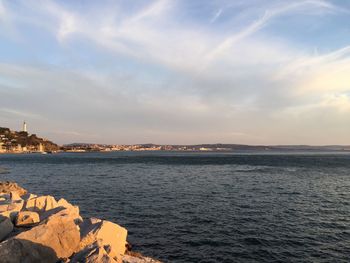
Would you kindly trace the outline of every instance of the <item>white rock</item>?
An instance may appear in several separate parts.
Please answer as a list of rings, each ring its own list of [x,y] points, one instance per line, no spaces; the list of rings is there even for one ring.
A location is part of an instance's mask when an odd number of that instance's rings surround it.
[[[40,222],[40,218],[38,213],[37,212],[27,211],[22,211],[18,212],[15,225],[18,226],[29,226]]]
[[[153,259],[149,257],[142,257],[144,256],[139,257],[128,255],[123,255],[122,260],[123,263],[161,263],[160,261]]]
[[[74,222],[74,215],[71,215],[69,210],[65,209],[51,216],[46,220],[26,231],[20,233],[5,242],[0,244],[0,262],[44,262],[48,263],[53,262],[53,263],[57,262],[59,258],[69,258],[77,248],[80,240],[80,234],[79,229]],[[11,257],[16,259],[18,261],[6,261],[11,259]]]
[[[17,212],[21,210],[23,208],[24,202],[23,200],[18,200],[16,201],[8,202],[5,204],[1,204],[0,207],[0,213],[8,211]]]
[[[109,246],[104,246],[100,240],[99,240],[87,246],[82,250],[77,253],[71,258],[70,263],[122,263],[121,259],[120,255],[119,259],[114,255],[111,253],[110,248]]]
[[[125,252],[126,241],[127,233],[126,229],[114,223],[108,221],[93,218],[86,220],[81,225],[81,241],[79,245],[79,250],[83,249],[88,246],[99,240],[103,246],[109,245],[113,251],[116,255],[123,255]]]
[[[21,187],[16,184],[18,183],[10,182],[5,182],[1,181],[0,184],[0,193],[7,193],[7,194],[13,191],[14,191],[18,192],[19,196],[21,196],[27,193],[27,191]]]
[[[24,200],[27,200],[37,197],[37,195],[30,193],[28,193],[20,197]]]
[[[40,197],[35,197],[27,200],[25,206],[25,210],[30,211],[38,212],[43,211],[48,211],[48,210],[56,208],[58,206],[56,201],[54,197],[50,196],[38,196]]]
[[[21,211],[24,205],[24,201],[22,200],[18,200],[16,201],[12,201],[8,206],[7,212],[8,211],[16,212]]]
[[[52,216],[54,216],[58,214],[68,214],[77,225],[81,223],[82,223],[83,220],[79,213],[79,207],[77,206],[69,205],[71,206],[63,207],[64,206],[59,206],[53,209],[47,210],[49,211],[40,212],[40,221],[46,220],[47,219]]]
[[[3,212],[8,211],[8,204],[1,204],[0,207],[0,212]]]
[[[11,191],[10,194],[10,199],[13,201],[23,200],[22,199],[19,194],[19,192],[15,191]]]

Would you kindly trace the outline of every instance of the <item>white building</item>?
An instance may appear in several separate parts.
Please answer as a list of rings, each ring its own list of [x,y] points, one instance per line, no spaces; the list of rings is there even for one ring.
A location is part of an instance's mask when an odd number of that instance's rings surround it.
[[[27,125],[25,121],[23,123],[23,132],[27,132]]]

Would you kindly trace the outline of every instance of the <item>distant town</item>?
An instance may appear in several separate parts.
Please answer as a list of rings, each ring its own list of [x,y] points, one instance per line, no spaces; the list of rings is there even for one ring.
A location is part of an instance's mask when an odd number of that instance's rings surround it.
[[[187,145],[159,145],[150,143],[146,144],[124,145],[114,144],[74,143],[62,145],[61,146],[47,139],[38,137],[36,134],[30,134],[27,129],[27,124],[23,121],[22,131],[13,131],[8,128],[0,127],[0,153],[43,153],[41,154],[64,152],[101,152],[124,151],[201,151],[206,152],[210,151],[227,152],[261,151],[265,152],[292,151],[329,151],[350,152],[350,146],[334,145],[320,146],[298,145],[282,145],[272,146],[254,145],[232,144],[209,144]]]
[[[52,152],[56,152],[60,150],[60,147],[56,144],[46,139],[38,137],[36,134],[29,134],[27,130],[27,126],[26,122],[23,122],[23,126],[22,131],[13,131],[8,128],[0,127],[0,153],[25,153],[36,152],[41,153]]]

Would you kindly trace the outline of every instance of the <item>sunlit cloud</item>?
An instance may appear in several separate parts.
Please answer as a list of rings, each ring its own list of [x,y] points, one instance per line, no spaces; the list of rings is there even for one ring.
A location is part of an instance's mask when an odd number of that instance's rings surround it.
[[[350,72],[350,39],[347,35],[349,19],[347,6],[335,1],[309,0],[293,2],[279,1],[232,1],[198,2],[158,0],[149,2],[137,1],[132,5],[127,1],[90,3],[83,5],[73,2],[45,1],[0,1],[1,48],[5,51],[0,57],[0,96],[7,98],[0,110],[0,115],[24,117],[23,112],[31,113],[26,118],[60,142],[68,142],[69,134],[63,134],[65,128],[74,139],[127,143],[140,142],[173,143],[228,142],[263,144],[272,143],[322,143],[324,136],[315,136],[321,120],[342,119],[349,110]],[[338,45],[331,41],[312,39],[322,33],[331,34],[334,39],[341,39]],[[332,135],[336,143],[346,143],[347,137],[336,136],[335,128]],[[6,121],[10,126],[19,121],[7,117]],[[322,26],[327,26],[327,32],[322,32]],[[21,40],[13,36],[13,32],[19,35]],[[339,121],[337,125],[349,127]],[[303,135],[295,136],[295,131]]]

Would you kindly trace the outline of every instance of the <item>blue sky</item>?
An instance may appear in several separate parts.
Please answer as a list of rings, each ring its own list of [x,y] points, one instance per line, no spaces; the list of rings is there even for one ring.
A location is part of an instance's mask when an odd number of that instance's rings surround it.
[[[290,144],[349,144],[350,120],[350,1],[312,0],[285,1],[279,0],[245,0],[240,1],[216,0],[92,1],[62,1],[0,0],[0,126],[19,129],[23,120],[27,121],[30,132],[40,134],[59,143],[86,142],[131,144],[136,143],[176,143],[181,144],[204,143]]]

